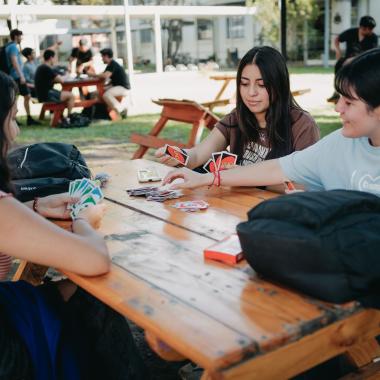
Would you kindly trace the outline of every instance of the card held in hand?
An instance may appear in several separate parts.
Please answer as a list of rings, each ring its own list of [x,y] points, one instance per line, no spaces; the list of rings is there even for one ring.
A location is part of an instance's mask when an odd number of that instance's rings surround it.
[[[71,216],[74,220],[78,215],[79,212],[85,208],[98,203],[104,198],[104,196],[99,186],[95,182],[85,178],[70,182],[69,187],[69,195],[72,197],[79,198],[78,202],[69,206],[71,210]]]
[[[189,160],[189,156],[186,152],[186,151],[180,148],[168,145],[167,143],[165,146],[165,154],[170,156],[184,166],[186,166]]]

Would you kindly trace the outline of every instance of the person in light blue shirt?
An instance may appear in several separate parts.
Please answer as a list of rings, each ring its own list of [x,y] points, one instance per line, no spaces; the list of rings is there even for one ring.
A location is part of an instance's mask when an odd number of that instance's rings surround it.
[[[325,190],[340,189],[365,191],[380,196],[380,48],[375,48],[356,57],[338,72],[335,81],[335,87],[340,97],[335,109],[339,113],[343,124],[342,128],[330,134],[310,147],[275,160],[269,160],[253,165],[226,170],[219,173],[200,174],[186,169],[175,170],[167,175],[163,184],[171,183],[174,179],[183,178],[184,182],[172,185],[173,188],[193,188],[206,185],[249,186],[276,185],[291,180],[301,185],[307,190]]]
[[[29,47],[25,47],[21,52],[24,57],[28,60],[24,63],[23,68],[23,72],[26,82],[26,84],[30,91],[32,97],[36,97],[35,91],[35,87],[34,83],[35,75],[37,69],[40,64],[40,61],[36,57],[35,51],[31,48]]]
[[[5,50],[8,67],[9,67],[10,75],[14,80],[18,86],[18,90],[20,95],[24,97],[24,107],[27,114],[27,125],[39,125],[40,123],[36,121],[31,117],[30,110],[30,104],[31,96],[30,91],[27,85],[23,70],[23,64],[20,52],[18,46],[21,43],[22,39],[23,32],[17,29],[13,29],[10,33],[11,43],[7,44]]]

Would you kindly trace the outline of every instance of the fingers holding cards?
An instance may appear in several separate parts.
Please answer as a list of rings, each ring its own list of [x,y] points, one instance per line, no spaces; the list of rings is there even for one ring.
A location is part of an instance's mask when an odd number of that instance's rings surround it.
[[[185,150],[178,147],[173,146],[166,144],[164,148],[164,154],[174,159],[175,161],[184,166],[187,166],[189,160],[189,156]]]
[[[226,170],[231,168],[235,166],[237,162],[237,155],[229,152],[227,151],[222,151],[220,152],[216,152],[212,153],[212,158],[209,159],[203,167],[206,171],[212,173],[216,171]]]
[[[69,195],[79,199],[79,201],[69,206],[71,210],[71,214],[72,219],[75,219],[80,211],[87,207],[97,205],[104,197],[104,196],[99,186],[94,182],[86,178],[82,178],[71,182],[69,186]]]

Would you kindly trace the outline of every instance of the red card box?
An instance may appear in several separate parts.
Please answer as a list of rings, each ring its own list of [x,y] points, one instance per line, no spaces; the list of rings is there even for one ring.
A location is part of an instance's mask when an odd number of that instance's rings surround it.
[[[204,250],[204,258],[214,260],[220,261],[229,264],[236,264],[244,258],[239,239],[237,235],[234,234],[219,242],[209,247]]]

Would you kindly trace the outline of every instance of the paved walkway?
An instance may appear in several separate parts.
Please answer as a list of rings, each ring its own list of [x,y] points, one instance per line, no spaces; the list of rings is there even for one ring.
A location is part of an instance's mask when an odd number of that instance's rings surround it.
[[[218,74],[218,72],[203,72],[180,72],[137,74],[134,76],[133,87],[129,102],[129,115],[134,115],[154,113],[160,113],[161,108],[150,101],[152,99],[162,98],[185,99],[195,100],[201,103],[202,102],[213,100],[221,87],[221,82],[209,79],[209,75]],[[325,101],[332,94],[333,84],[333,74],[293,74],[291,77],[291,86],[292,90],[307,88],[311,88],[311,92],[298,97],[297,100],[302,107],[314,114],[320,114],[329,115],[334,114],[333,107]],[[226,97],[232,96],[235,91],[235,83],[231,82],[225,92]],[[32,114],[39,114],[41,104],[32,104]],[[19,115],[25,114],[21,96],[19,98]],[[225,107],[220,111],[225,112],[229,109]]]

